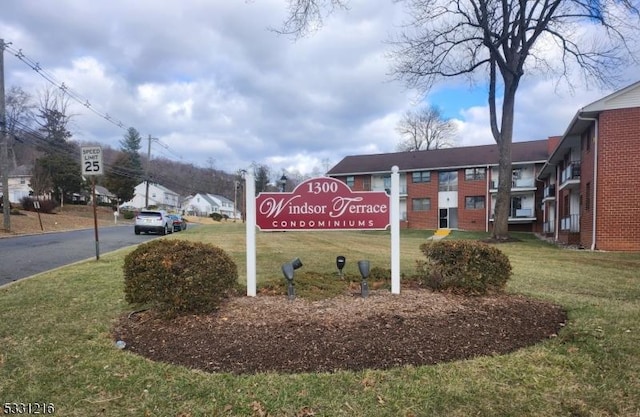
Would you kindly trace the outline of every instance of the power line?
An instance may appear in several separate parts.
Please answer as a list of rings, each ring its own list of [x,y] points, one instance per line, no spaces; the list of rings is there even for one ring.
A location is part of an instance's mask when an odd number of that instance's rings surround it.
[[[56,79],[54,75],[45,69],[37,62],[33,60],[23,53],[21,49],[14,49],[11,42],[5,42],[2,46],[5,50],[13,54],[18,59],[24,63],[48,82],[61,90],[65,94],[100,117],[122,129],[126,129],[124,123],[111,117],[108,113],[104,113],[95,108],[90,102],[90,101],[64,83]]]
[[[121,121],[113,117],[107,113],[103,113],[93,106],[89,100],[63,82],[56,79],[54,75],[41,66],[39,62],[33,60],[23,53],[22,49],[16,49],[12,47],[12,43],[3,41],[0,47],[14,55],[18,59],[40,75],[44,79],[51,84],[62,91],[66,95],[98,116],[118,127],[123,130],[127,130],[126,125]],[[174,156],[182,160],[182,156],[176,153],[165,144],[158,140],[157,142]]]

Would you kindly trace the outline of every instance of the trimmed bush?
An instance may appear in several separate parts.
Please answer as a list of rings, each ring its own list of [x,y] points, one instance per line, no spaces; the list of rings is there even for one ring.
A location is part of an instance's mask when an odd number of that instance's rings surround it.
[[[133,219],[135,217],[135,213],[134,211],[126,210],[121,210],[120,213],[122,213],[124,219],[129,220]]]
[[[418,278],[424,285],[435,290],[447,290],[472,295],[478,295],[503,291],[506,284],[511,275],[511,267],[508,257],[498,249],[485,243],[474,241],[455,241],[444,240],[421,244],[420,249],[427,259],[417,262],[417,272]]]
[[[126,256],[124,262],[125,298],[128,303],[149,305],[165,315],[172,316],[181,313],[205,313],[215,310],[224,298],[232,294],[237,285],[237,267],[233,260],[221,249],[213,245],[182,240],[159,239],[141,245]]]
[[[40,209],[38,210],[35,209],[34,202],[36,200],[28,196],[26,196],[21,198],[20,202],[23,209],[27,211],[38,211],[44,213],[51,214],[57,207],[57,203],[52,200],[39,200]]]
[[[223,217],[222,214],[218,213],[212,213],[208,216],[210,217],[215,221],[219,222],[221,221]]]
[[[385,269],[378,266],[375,266],[370,269],[370,271],[368,279],[372,281],[390,281],[391,277],[391,270],[389,269]]]

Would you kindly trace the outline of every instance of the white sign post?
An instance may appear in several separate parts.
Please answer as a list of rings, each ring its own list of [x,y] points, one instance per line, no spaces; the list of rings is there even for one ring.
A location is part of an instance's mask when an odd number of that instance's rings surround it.
[[[400,294],[400,229],[399,231],[400,219],[399,192],[399,167],[394,165],[392,168],[391,180],[390,213],[391,252],[391,270],[392,294]]]
[[[244,173],[245,185],[245,195],[246,207],[245,211],[246,221],[246,234],[247,288],[247,296],[255,297],[257,293],[256,270],[256,209],[255,182],[253,174],[248,171]]]
[[[96,260],[99,260],[99,244],[97,218],[96,200],[95,187],[95,175],[103,175],[104,171],[103,167],[102,148],[98,146],[92,147],[81,147],[81,175],[86,176],[91,176],[92,180],[92,202],[94,218],[95,243],[96,249]]]

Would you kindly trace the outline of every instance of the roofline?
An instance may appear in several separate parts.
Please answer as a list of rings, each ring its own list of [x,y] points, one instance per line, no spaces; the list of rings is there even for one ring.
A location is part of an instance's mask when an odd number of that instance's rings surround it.
[[[537,178],[547,178],[539,176],[545,171],[546,167],[556,166],[557,164],[551,162],[562,147],[561,145],[563,144],[574,126],[580,120],[580,117],[589,117],[591,118],[596,117],[604,110],[592,111],[588,112],[584,110],[586,106],[581,108],[577,111],[563,134],[554,149],[549,156],[545,162]],[[589,116],[584,116],[585,113],[589,114]],[[600,100],[590,104],[590,105],[600,101]]]
[[[558,164],[550,164],[550,161],[555,157],[557,152],[560,150],[561,146],[571,131],[575,124],[579,121],[581,116],[584,117],[594,118],[607,109],[598,108],[598,104],[602,103],[619,96],[640,85],[640,81],[637,81],[629,85],[606,96],[592,102],[579,109],[575,114],[555,148],[549,156],[542,169],[541,174],[549,166],[555,166]],[[588,108],[592,107],[592,109]]]
[[[500,165],[497,163],[487,163],[483,164],[476,164],[452,166],[446,166],[425,168],[405,169],[399,169],[399,172],[403,173],[421,171],[433,171],[452,170],[480,167],[495,167]],[[339,176],[362,175],[385,174],[391,173],[391,170],[387,171],[364,171],[358,172],[336,173],[328,173],[327,176]],[[512,165],[527,164],[543,164],[548,160],[543,159],[539,160],[512,161]]]

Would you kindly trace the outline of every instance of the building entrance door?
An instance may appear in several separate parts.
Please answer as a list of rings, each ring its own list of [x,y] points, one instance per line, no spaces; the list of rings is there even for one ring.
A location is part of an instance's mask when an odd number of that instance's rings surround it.
[[[448,213],[449,209],[445,208],[440,208],[439,211],[439,228],[448,228],[449,226],[449,218]]]

